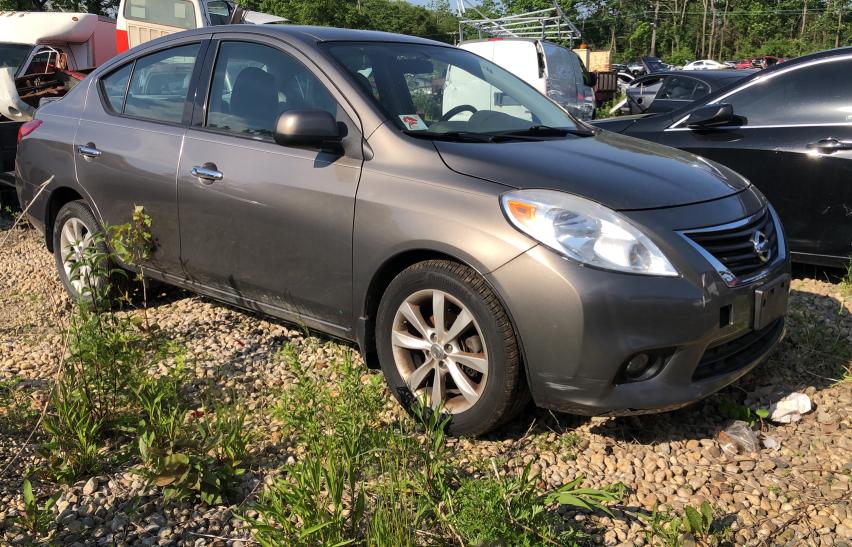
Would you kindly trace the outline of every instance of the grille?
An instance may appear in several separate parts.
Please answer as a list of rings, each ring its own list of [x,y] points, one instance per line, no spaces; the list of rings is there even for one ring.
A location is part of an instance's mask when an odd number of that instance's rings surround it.
[[[748,365],[758,358],[778,340],[784,327],[784,318],[780,318],[771,324],[758,331],[753,331],[734,340],[710,348],[706,350],[693,375],[693,380],[700,380],[728,373]]]
[[[745,223],[735,227],[688,232],[684,234],[714,257],[736,277],[746,277],[762,269],[767,264],[758,255],[752,239],[756,232],[762,232],[766,237],[770,251],[769,262],[778,256],[778,236],[775,224],[767,207],[761,214],[757,215]]]

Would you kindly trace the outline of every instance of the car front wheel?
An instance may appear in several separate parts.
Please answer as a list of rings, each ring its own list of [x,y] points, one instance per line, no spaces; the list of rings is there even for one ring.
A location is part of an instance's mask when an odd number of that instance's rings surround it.
[[[481,435],[503,424],[518,412],[529,400],[526,382],[523,377],[518,344],[511,322],[501,304],[483,278],[469,267],[449,261],[435,260],[413,265],[399,274],[388,286],[379,307],[376,336],[381,366],[388,383],[397,399],[410,411],[418,399],[433,411],[439,411],[449,416],[448,432],[457,435]]]

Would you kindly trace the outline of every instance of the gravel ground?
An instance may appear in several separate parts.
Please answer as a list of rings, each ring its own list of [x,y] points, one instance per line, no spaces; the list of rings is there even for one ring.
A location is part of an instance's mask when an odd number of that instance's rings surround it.
[[[794,282],[788,336],[769,361],[722,393],[686,409],[662,415],[622,418],[580,418],[532,409],[497,434],[484,439],[450,440],[461,465],[493,459],[507,472],[514,472],[531,462],[547,487],[558,487],[583,472],[590,485],[601,486],[621,480],[629,489],[625,503],[615,511],[615,518],[570,514],[577,520],[587,519],[600,531],[594,540],[609,545],[644,545],[643,523],[635,517],[661,503],[677,511],[706,499],[714,503],[734,532],[733,543],[748,545],[787,544],[852,545],[852,385],[848,371],[852,345],[852,303],[839,284],[801,277]],[[245,483],[245,501],[237,507],[213,507],[163,504],[162,496],[126,468],[71,485],[35,483],[37,493],[63,492],[55,509],[61,544],[242,545],[249,535],[235,515],[248,509],[260,483],[291,455],[281,443],[277,425],[262,411],[294,377],[276,353],[286,342],[299,349],[303,361],[334,382],[324,363],[354,353],[351,346],[311,337],[293,327],[178,291],[169,291],[154,300],[151,316],[169,335],[185,344],[194,358],[197,385],[214,382],[251,402],[253,426],[263,433],[253,447],[253,468]],[[34,409],[44,400],[63,349],[60,331],[71,309],[54,272],[53,262],[36,231],[1,227],[0,244],[0,380],[19,379],[19,396],[31,398]],[[763,435],[780,443],[780,448],[761,448],[754,453],[726,454],[720,447],[719,432],[731,424],[720,403],[723,398],[761,408],[793,390],[807,393],[816,408],[797,423],[786,425],[762,424]],[[43,464],[26,431],[0,431],[0,545],[24,540],[7,524],[23,507],[21,488],[24,473]]]

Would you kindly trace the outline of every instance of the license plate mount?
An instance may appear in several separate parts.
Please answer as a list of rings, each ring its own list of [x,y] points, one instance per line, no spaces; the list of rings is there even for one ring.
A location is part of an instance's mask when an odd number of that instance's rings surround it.
[[[787,309],[790,286],[790,275],[784,275],[756,289],[754,293],[754,322],[753,326],[755,330],[761,330],[785,314]]]

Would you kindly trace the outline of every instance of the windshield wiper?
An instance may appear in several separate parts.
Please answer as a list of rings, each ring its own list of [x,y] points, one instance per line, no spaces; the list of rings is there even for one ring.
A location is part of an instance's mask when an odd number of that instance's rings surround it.
[[[413,137],[434,140],[439,140],[461,142],[476,142],[487,143],[494,142],[493,135],[483,134],[473,132],[459,131],[442,132],[422,131],[410,131],[406,130],[404,133]]]
[[[558,128],[541,125],[535,125],[528,128],[498,132],[484,133],[465,131],[434,132],[430,131],[403,131],[408,135],[419,138],[435,140],[458,142],[497,143],[515,140],[528,141],[540,141],[555,137],[563,137],[571,134],[584,137],[593,136],[595,132],[580,128]]]
[[[590,137],[595,135],[594,131],[580,127],[574,128],[560,128],[537,124],[524,129],[508,131],[499,133],[499,135],[520,136],[560,137],[571,135],[583,137]]]
[[[465,131],[434,132],[428,131],[403,131],[407,134],[419,138],[434,140],[457,142],[497,143],[516,140],[529,141],[538,141],[543,139],[537,136],[507,133],[481,133]]]

